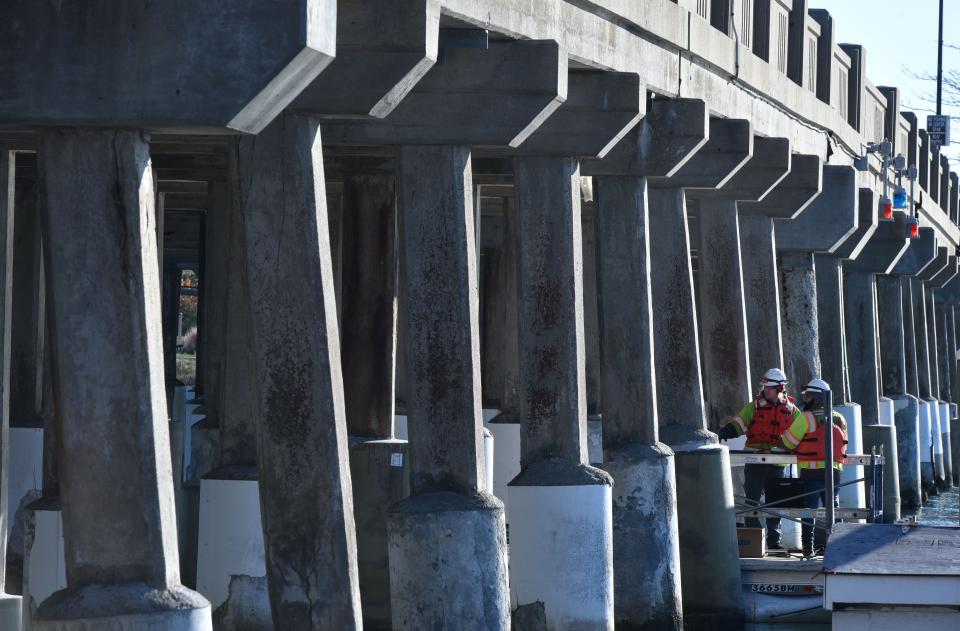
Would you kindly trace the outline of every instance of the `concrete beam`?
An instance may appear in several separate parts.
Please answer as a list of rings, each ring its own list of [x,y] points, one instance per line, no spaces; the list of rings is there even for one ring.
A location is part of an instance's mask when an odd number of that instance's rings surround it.
[[[336,59],[290,104],[290,109],[319,116],[328,115],[382,118],[390,114],[416,84],[436,63],[438,56],[438,35],[440,26],[440,1],[436,0],[341,0],[337,2]]]
[[[938,273],[929,279],[926,284],[929,289],[935,289],[942,288],[948,282],[956,276],[958,272],[958,257],[954,255],[949,255],[947,265]]]
[[[922,227],[919,230],[919,237],[911,239],[907,250],[890,272],[890,274],[912,276],[918,274],[934,261],[937,256],[937,237],[934,228]]]
[[[894,213],[894,220],[882,222],[856,259],[844,261],[844,271],[857,272],[867,272],[883,274],[889,273],[909,247],[909,231],[906,214],[898,211]]]
[[[879,223],[879,216],[876,196],[873,190],[869,188],[859,188],[859,203],[857,227],[853,234],[844,241],[832,255],[842,259],[856,259],[874,234]]]
[[[926,282],[931,280],[941,272],[946,269],[949,263],[949,251],[948,247],[938,245],[936,257],[916,275],[917,280]]]
[[[654,180],[653,185],[674,188],[697,188],[714,189],[722,187],[750,160],[753,150],[753,138],[750,122],[746,120],[734,120],[711,117],[709,127],[709,137],[707,142],[673,175],[668,178]]]
[[[632,175],[640,177],[668,177],[674,174],[707,142],[709,135],[708,110],[704,101],[693,99],[654,99],[649,106],[645,117],[618,143],[609,151],[603,160],[590,160],[581,162],[581,175]]]
[[[789,140],[785,138],[770,138],[754,136],[752,155],[745,165],[712,194],[727,199],[739,202],[757,202],[762,200],[788,176],[791,170],[791,156]],[[700,197],[700,193],[694,189],[688,192],[689,197]]]
[[[576,70],[571,70],[568,75],[567,98],[560,107],[515,150],[516,155],[549,157],[602,158],[646,115],[646,99],[644,87],[636,73],[616,73]]]
[[[567,54],[553,41],[524,40],[491,42],[489,49],[446,49],[443,63],[433,67],[386,119],[365,121],[329,121],[323,125],[324,144],[337,145],[485,145],[518,147],[559,107],[567,98]]]
[[[761,215],[778,219],[794,219],[821,193],[823,175],[822,162],[819,156],[799,154],[794,154],[791,159],[790,172],[761,201],[738,203],[738,210],[743,214]]]
[[[823,188],[821,193],[796,219],[786,220],[775,220],[776,245],[779,252],[833,252],[855,231],[858,224],[858,213],[859,193],[857,185],[857,172],[850,166],[827,165],[823,167]]]
[[[956,305],[960,305],[960,275],[953,278],[940,288],[934,292],[935,302],[940,303],[944,303]]]
[[[268,5],[250,0],[225,0],[216,2],[131,0],[120,7],[114,2],[100,0],[92,2],[64,3],[4,2],[0,8],[0,41],[4,42],[5,79],[0,87],[0,123],[19,125],[111,125],[153,129],[170,128],[216,131],[224,128],[257,134],[314,79],[335,56],[337,3],[333,0],[279,0]]]

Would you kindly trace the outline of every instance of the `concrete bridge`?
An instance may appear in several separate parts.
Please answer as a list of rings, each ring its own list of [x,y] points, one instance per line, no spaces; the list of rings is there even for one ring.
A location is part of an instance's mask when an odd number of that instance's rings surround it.
[[[12,529],[0,580],[0,629],[489,629],[732,628],[743,616],[728,449],[713,432],[748,399],[764,369],[782,365],[796,388],[816,375],[831,383],[857,451],[887,453],[885,519],[891,521],[954,482],[957,430],[958,181],[914,114],[901,109],[897,87],[874,87],[862,46],[837,42],[831,16],[801,0],[275,0],[197,0],[64,3],[8,0],[0,8],[0,236],[3,330],[0,531]],[[195,269],[201,281],[197,382],[190,390],[175,382],[176,319],[181,270]],[[886,205],[899,182],[909,193],[904,209]]]

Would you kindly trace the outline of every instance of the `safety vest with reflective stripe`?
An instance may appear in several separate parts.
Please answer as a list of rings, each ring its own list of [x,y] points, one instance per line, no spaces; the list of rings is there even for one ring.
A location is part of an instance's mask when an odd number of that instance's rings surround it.
[[[780,438],[799,413],[792,397],[787,396],[780,403],[772,404],[759,394],[752,403],[745,407],[740,416],[748,416],[743,423],[747,436],[747,446],[752,448],[768,450],[780,444]]]
[[[806,411],[797,422],[796,420],[783,435],[782,439],[785,447],[796,452],[799,467],[803,469],[823,469],[825,457],[825,429],[826,425],[823,410]],[[833,412],[833,465],[835,469],[842,469],[842,464],[847,452],[847,438],[846,423],[844,417],[837,412]]]

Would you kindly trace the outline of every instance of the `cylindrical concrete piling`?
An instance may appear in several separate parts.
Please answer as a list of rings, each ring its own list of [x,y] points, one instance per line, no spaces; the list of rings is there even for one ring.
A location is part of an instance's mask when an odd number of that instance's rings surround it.
[[[901,508],[903,513],[915,512],[921,507],[922,499],[920,464],[920,449],[919,412],[920,406],[916,398],[910,395],[891,396],[894,403],[899,479],[901,503]]]

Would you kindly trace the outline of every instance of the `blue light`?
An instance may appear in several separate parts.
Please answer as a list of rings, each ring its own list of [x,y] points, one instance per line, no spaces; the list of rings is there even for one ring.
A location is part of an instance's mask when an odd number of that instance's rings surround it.
[[[894,208],[899,209],[904,209],[908,208],[907,193],[902,187],[898,187],[895,191],[893,195],[893,204]]]

